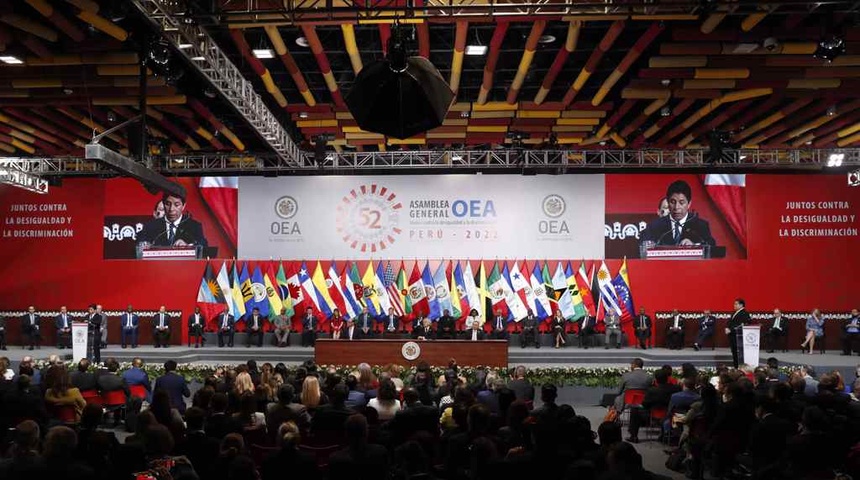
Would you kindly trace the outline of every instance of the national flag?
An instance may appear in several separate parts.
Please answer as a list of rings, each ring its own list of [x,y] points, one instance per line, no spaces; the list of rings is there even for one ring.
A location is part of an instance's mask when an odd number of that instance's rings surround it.
[[[429,305],[425,287],[417,260],[414,265],[409,279],[408,296],[411,303],[413,316],[424,315],[429,315]]]
[[[402,262],[397,276],[396,283],[398,289],[400,293],[400,297],[403,307],[404,315],[411,316],[413,310],[411,298],[409,294],[409,285],[403,262]]]
[[[547,262],[544,259],[543,265],[541,271],[541,278],[543,285],[544,291],[550,306],[553,314],[557,306],[557,304],[553,301],[555,300],[554,293],[554,289],[552,283],[552,279]]]
[[[391,265],[390,261],[388,261],[385,268],[384,275],[384,282],[391,306],[394,310],[395,315],[402,316],[406,313],[404,309],[403,298],[400,293],[400,289],[397,284],[397,278]]]
[[[441,314],[439,303],[436,297],[436,289],[434,285],[434,280],[429,268],[429,262],[425,262],[425,266],[422,272],[422,280],[425,290],[428,307],[427,318],[434,320],[439,318]]]
[[[223,294],[225,298],[225,302],[230,315],[236,316],[236,306],[232,294],[232,289],[230,283],[230,277],[225,260],[222,265],[216,278],[217,283],[220,290]]]
[[[234,321],[236,321],[243,316],[246,312],[244,297],[242,293],[240,276],[239,275],[237,266],[235,260],[232,266],[231,287],[231,298],[235,307]]]
[[[595,316],[598,321],[603,319],[605,316],[606,305],[603,300],[603,297],[600,292],[601,292],[598,275],[595,271],[597,269],[599,273],[599,266],[598,268],[595,261],[592,265],[590,277],[591,279],[591,283],[590,287],[592,295],[594,296],[594,301],[596,305],[596,314]]]
[[[220,288],[210,263],[207,261],[198,291],[196,306],[200,308],[204,317],[210,321],[227,307],[227,301]]]
[[[329,289],[327,284],[325,275],[319,261],[318,260],[315,269],[312,275],[312,282],[316,290],[319,301],[319,308],[326,318],[330,317],[334,309],[337,308],[329,293]]]
[[[464,286],[466,291],[466,296],[470,309],[474,309],[478,311],[479,317],[486,321],[484,314],[485,308],[484,309],[485,302],[476,284],[470,261],[466,261],[465,271],[463,273]],[[481,266],[483,266],[483,262],[481,262]],[[483,275],[482,270],[481,273]]]
[[[391,302],[384,282],[385,274],[382,262],[378,262],[376,272],[374,278],[374,287],[377,293],[380,310],[379,311],[379,315],[386,315],[391,307]]]
[[[570,274],[570,278],[566,275],[565,271],[562,267],[562,262],[559,262],[553,277],[553,285],[554,293],[557,297],[557,301],[556,306],[564,318],[570,321],[574,319],[576,315],[574,307],[573,298],[574,292],[579,295],[576,285],[576,279],[568,261],[567,268]],[[573,284],[568,283],[569,279]]]
[[[562,295],[566,292],[568,287],[567,280],[563,266],[563,262],[559,261],[552,278],[551,283],[553,292],[551,297],[557,302],[561,299]]]
[[[635,316],[635,312],[626,263],[625,257],[617,275],[613,278],[612,283],[618,298],[618,306],[622,309],[621,320],[631,319]]]
[[[572,318],[568,318],[570,321],[575,321],[585,317],[588,313],[576,280],[576,275],[571,266],[570,262],[567,262],[565,273],[567,279],[568,289],[566,293],[570,295],[574,314]]]
[[[618,296],[613,286],[611,276],[608,268],[603,260],[597,274],[597,279],[600,292],[601,303],[606,307],[604,308],[614,310],[620,317],[623,313],[619,305]]]
[[[270,306],[265,281],[261,270],[259,264],[255,268],[251,280],[252,284],[253,298],[254,306],[260,310],[260,315],[265,317],[269,316]]]
[[[452,304],[455,314],[454,316],[458,318],[468,316],[470,312],[470,304],[466,286],[466,282],[460,262],[458,261],[452,271],[451,282],[452,287],[451,292],[452,300]],[[478,311],[480,318],[480,309]]]
[[[522,273],[516,261],[514,261],[510,271],[509,277],[510,285],[513,291],[527,308],[533,311],[535,310],[534,297],[527,275]]]
[[[528,307],[523,303],[518,295],[516,295],[511,287],[509,270],[506,262],[501,272],[506,289],[505,294],[506,296],[505,301],[511,313],[513,320],[518,322],[528,315]]]
[[[494,316],[496,311],[500,311],[510,321],[510,309],[507,305],[506,300],[506,289],[505,280],[501,275],[498,266],[498,262],[495,262],[492,270],[487,278],[485,287],[487,295],[491,302],[491,307],[486,315],[487,319]],[[482,262],[481,269],[483,271],[484,267]],[[494,312],[491,315],[490,311]]]
[[[576,285],[583,301],[586,311],[589,316],[596,316],[596,308],[593,294],[591,290],[591,279],[587,273],[584,261],[581,261],[579,268],[576,274]]]
[[[280,315],[283,305],[279,290],[275,278],[275,273],[273,269],[273,264],[269,262],[263,272],[263,276],[266,293],[269,306],[269,311],[271,315]]]
[[[305,261],[303,261],[300,269],[298,272],[297,278],[300,288],[302,300],[303,301],[302,310],[306,310],[309,306],[312,310],[313,314],[319,316],[322,311],[320,307],[319,299]],[[299,311],[298,313],[304,314],[304,311]]]
[[[291,262],[287,267],[287,286],[292,303],[293,304],[294,314],[301,313],[301,310],[305,308],[305,298],[299,277],[299,269],[296,268],[295,264]]]
[[[329,295],[343,317],[348,318],[353,318],[357,313],[352,307],[346,299],[344,295],[341,280],[336,271],[335,266],[335,262],[331,260],[326,281]]]
[[[200,177],[199,190],[204,202],[209,208],[230,244],[230,250],[235,253],[238,239],[236,218],[238,217],[238,177]]]
[[[254,302],[254,294],[251,277],[248,271],[248,262],[245,262],[241,271],[240,278],[241,291],[245,308],[245,315],[250,314],[255,305]],[[239,321],[238,317],[235,321]]]
[[[282,300],[282,305],[286,310],[285,315],[288,317],[292,317],[295,313],[292,298],[290,293],[288,281],[285,272],[284,267],[282,262],[279,262],[279,268],[275,278],[279,293]]]
[[[745,188],[745,174],[706,174],[703,179],[705,190],[713,203],[718,209],[741,245],[745,250],[747,243]]]
[[[439,308],[443,315],[446,309],[451,314],[452,306],[450,288],[446,271],[446,267],[444,261],[440,263],[433,277],[433,282],[436,294],[436,298],[439,304]]]
[[[367,268],[362,278],[363,294],[363,301],[369,312],[373,316],[379,316],[383,314],[380,310],[379,299],[375,286],[376,282],[376,276],[373,268],[372,261],[369,261]]]
[[[342,290],[346,301],[349,306],[347,309],[353,311],[353,316],[357,316],[361,312],[362,304],[359,300],[359,295],[356,291],[357,286],[356,285],[351,274],[352,270],[355,269],[357,277],[357,268],[354,262],[349,266],[345,265],[341,274],[341,281],[343,286]],[[359,282],[358,288],[360,288],[360,284]]]
[[[538,261],[535,261],[532,270],[530,278],[531,289],[534,299],[535,313],[538,318],[546,318],[552,316],[552,311],[544,282],[543,281],[543,274]]]

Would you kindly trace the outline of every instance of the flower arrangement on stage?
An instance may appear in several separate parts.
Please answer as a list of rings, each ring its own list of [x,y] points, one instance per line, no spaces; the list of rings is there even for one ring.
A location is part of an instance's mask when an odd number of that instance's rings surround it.
[[[553,384],[559,387],[572,386],[599,388],[617,388],[623,374],[629,371],[629,368],[613,367],[572,367],[544,367],[526,368],[526,379],[536,385]],[[195,381],[202,383],[205,378],[215,375],[216,371],[236,368],[235,364],[214,365],[185,363],[178,364],[176,372],[190,382]],[[475,366],[458,366],[458,375],[468,383],[476,381],[478,371],[493,372],[501,378],[512,378],[515,369]],[[348,365],[317,365],[318,370],[322,372],[332,372],[344,378],[356,372],[358,366]],[[145,364],[143,368],[152,380],[164,374],[163,364]],[[430,370],[435,379],[445,374],[447,367],[434,367]],[[401,373],[402,378],[409,378],[416,373],[416,367],[407,367]],[[714,368],[698,368],[699,373],[714,376],[716,372]],[[371,366],[373,372],[379,376],[384,370],[385,366]],[[120,363],[120,374],[132,367],[131,363]],[[301,365],[287,365],[288,374],[292,375]],[[37,362],[38,368],[43,369],[48,367],[47,361]],[[789,375],[793,369],[789,367],[780,367],[781,371]],[[644,369],[652,373],[658,369],[649,367]],[[67,366],[72,369],[77,367],[69,362]],[[680,372],[676,370],[674,374],[679,377]]]

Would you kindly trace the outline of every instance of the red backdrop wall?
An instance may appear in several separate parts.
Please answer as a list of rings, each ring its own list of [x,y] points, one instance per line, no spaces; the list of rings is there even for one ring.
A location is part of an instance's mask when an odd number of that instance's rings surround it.
[[[734,297],[744,296],[751,311],[763,311],[778,307],[786,311],[805,311],[817,307],[829,312],[843,312],[859,305],[860,277],[857,273],[860,240],[857,236],[805,238],[780,237],[780,228],[798,228],[792,224],[781,224],[781,215],[808,214],[855,215],[860,204],[860,188],[848,188],[843,175],[747,175],[748,252],[746,260],[672,261],[627,260],[636,308],[643,306],[650,312],[671,310],[698,311],[707,308],[717,311],[729,311]],[[102,260],[102,220],[104,213],[126,213],[122,204],[105,202],[105,192],[110,190],[112,199],[128,196],[148,196],[143,189],[126,180],[75,179],[65,181],[62,187],[53,187],[47,197],[0,185],[0,219],[3,235],[0,239],[0,312],[22,310],[32,303],[38,310],[55,311],[63,304],[76,311],[95,301],[109,310],[121,310],[129,303],[139,310],[155,310],[161,305],[188,314],[193,308],[205,261],[166,261]],[[72,217],[73,238],[14,238],[15,232],[25,227],[6,224],[20,216],[60,216]],[[822,202],[833,201],[848,202],[849,209],[831,210],[786,211],[787,201]],[[66,204],[68,212],[36,212],[23,214],[12,211],[14,205]],[[617,196],[623,203],[624,185],[634,174],[607,178],[607,196]],[[860,228],[860,222],[856,218],[838,227]],[[606,261],[613,275],[618,269],[620,260]],[[185,341],[185,327],[181,336],[174,334],[173,342]],[[16,320],[10,322],[10,336],[15,338]],[[111,332],[111,342],[118,341],[118,332]],[[413,261],[406,261],[407,272],[411,272]],[[708,205],[695,205],[704,214]],[[478,268],[479,259],[473,259],[472,269]],[[212,262],[215,269],[220,268],[221,260]],[[558,260],[549,260],[552,272]],[[362,274],[366,263],[358,263]],[[141,332],[148,338],[147,328]]]

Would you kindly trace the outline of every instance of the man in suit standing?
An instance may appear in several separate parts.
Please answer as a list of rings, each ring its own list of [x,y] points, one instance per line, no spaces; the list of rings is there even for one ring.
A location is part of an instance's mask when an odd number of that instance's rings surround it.
[[[530,343],[534,343],[535,348],[540,348],[540,343],[537,336],[537,328],[538,326],[537,319],[530,308],[528,311],[526,318],[522,320],[521,348],[525,348]]]
[[[164,374],[156,380],[155,384],[154,391],[164,390],[168,395],[170,402],[172,408],[176,408],[181,414],[184,414],[186,407],[184,398],[190,397],[190,392],[186,382],[185,378],[175,372],[178,364],[173,360],[167,360],[164,365]]]
[[[437,326],[437,339],[454,339],[456,334],[456,323],[449,310],[445,309],[442,316],[438,319]]]
[[[132,305],[128,305],[126,313],[123,314],[120,319],[121,323],[121,347],[126,349],[130,339],[132,348],[138,348],[139,316],[135,314]]]
[[[205,320],[201,312],[199,307],[195,307],[194,313],[188,316],[188,329],[189,333],[188,346],[190,349],[192,341],[192,337],[196,337],[195,348],[199,348],[202,342],[206,342],[203,338],[203,331],[205,323]]]
[[[204,235],[203,228],[200,223],[192,219],[190,214],[184,212],[186,205],[186,199],[172,193],[163,193],[162,202],[165,208],[164,218],[155,218],[147,223],[137,237],[139,243],[146,243],[158,246],[178,246],[197,245],[205,247],[208,243]]]
[[[614,399],[614,405],[617,411],[621,412],[624,407],[624,395],[627,390],[646,390],[653,384],[653,377],[647,372],[643,370],[644,363],[641,358],[635,358],[631,363],[631,370],[622,375],[621,383],[619,393]]]
[[[733,359],[734,368],[738,368],[739,364],[738,343],[738,336],[742,331],[742,327],[751,321],[750,315],[745,309],[745,301],[738,297],[734,302],[734,307],[735,311],[729,321],[725,330],[728,337]]]
[[[616,348],[620,350],[622,342],[620,320],[616,311],[610,308],[604,320],[605,328],[605,350],[610,348],[612,334],[616,336]]]
[[[102,321],[103,321],[102,316],[97,313],[97,307],[95,304],[91,304],[88,308],[88,314],[87,318],[88,326],[88,340],[89,346],[92,350],[92,358],[95,363],[100,363],[100,351],[101,349],[100,334],[99,334]]]
[[[359,329],[359,338],[369,338],[373,335],[374,323],[373,317],[370,315],[366,307],[363,307],[360,314],[356,317],[355,322]]]
[[[764,334],[764,338],[767,342],[768,348],[767,353],[773,353],[775,344],[777,343],[778,339],[785,337],[787,334],[788,327],[787,320],[783,318],[780,309],[774,309],[771,326]]]
[[[506,318],[502,316],[501,310],[497,310],[493,319],[492,328],[492,338],[502,340],[509,340],[509,333],[507,330],[507,322]]]
[[[226,338],[228,347],[233,347],[234,333],[234,318],[226,309],[222,314],[218,316],[218,332],[217,334],[219,347],[224,347]]]
[[[647,342],[651,337],[651,329],[652,325],[650,316],[647,315],[644,308],[640,308],[639,314],[635,320],[635,334],[639,342],[639,346],[643,350],[647,348]]]
[[[163,305],[159,307],[159,312],[154,316],[152,321],[154,330],[153,335],[155,342],[155,348],[169,348],[171,330],[170,329],[170,315],[166,312],[166,308]]]
[[[481,327],[480,323],[476,322],[473,322],[471,328],[466,331],[466,340],[477,341],[484,340],[485,336],[483,329]]]
[[[591,342],[591,337],[595,334],[596,320],[593,316],[586,315],[580,322],[578,337],[580,341],[580,346],[588,349]]]
[[[103,311],[103,306],[100,304],[96,304],[96,313],[101,317],[102,321],[99,332],[100,344],[101,348],[103,349],[107,348],[108,334],[108,317]]]
[[[389,308],[386,316],[382,320],[383,322],[384,336],[390,338],[397,338],[398,332],[402,330],[401,327],[401,319],[397,316],[396,316],[393,308]]]
[[[696,341],[693,346],[696,351],[699,351],[705,341],[713,336],[716,322],[716,318],[711,313],[711,311],[706,309],[699,321],[699,332]]]
[[[260,316],[260,309],[254,306],[251,317],[247,321],[248,328],[246,340],[246,347],[250,348],[254,338],[257,338],[257,347],[262,347],[263,335],[264,317]]]
[[[677,309],[674,309],[667,325],[667,331],[666,338],[667,348],[671,350],[680,350],[683,348],[684,338],[684,319],[679,313]]]
[[[301,342],[302,346],[314,346],[317,334],[318,326],[318,321],[314,316],[312,307],[308,307],[302,320],[303,330],[301,336]]]
[[[71,331],[72,319],[69,315],[66,306],[61,306],[59,315],[55,318],[55,324],[57,335],[57,348],[63,349],[67,347],[71,348]]]
[[[669,215],[651,221],[641,236],[640,241],[644,244],[669,245],[694,245],[699,244],[713,246],[717,244],[711,234],[708,222],[702,219],[695,213],[689,212],[692,202],[692,196],[691,189],[688,183],[682,180],[677,180],[668,186],[666,196],[669,206]]]
[[[28,338],[30,346],[29,345],[29,350],[34,350],[34,347],[39,346],[41,339],[40,321],[41,322],[40,316],[35,313],[35,307],[31,305],[28,307],[28,311],[22,318],[22,331]]]

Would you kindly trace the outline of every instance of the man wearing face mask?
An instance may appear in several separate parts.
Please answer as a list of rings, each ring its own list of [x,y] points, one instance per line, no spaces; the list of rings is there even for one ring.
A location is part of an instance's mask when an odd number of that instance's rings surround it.
[[[668,215],[651,221],[641,236],[640,242],[661,245],[695,245],[700,244],[713,246],[717,244],[711,234],[708,222],[702,219],[694,212],[690,211],[693,199],[690,185],[682,180],[677,180],[667,187],[666,198],[668,206]]]
[[[205,238],[202,225],[198,222],[192,219],[190,214],[185,212],[186,204],[186,198],[173,193],[164,193],[161,201],[164,207],[164,216],[160,218],[155,218],[147,223],[138,236],[138,242],[159,246],[183,246],[192,245],[207,246],[208,242]]]

